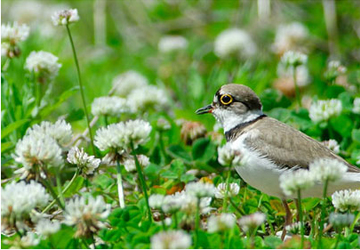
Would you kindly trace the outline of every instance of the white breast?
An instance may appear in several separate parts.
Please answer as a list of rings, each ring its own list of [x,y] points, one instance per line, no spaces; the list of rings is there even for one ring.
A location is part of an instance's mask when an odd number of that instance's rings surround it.
[[[252,130],[242,135],[237,139],[231,143],[232,148],[241,152],[244,157],[243,160],[243,165],[239,167],[236,167],[236,170],[243,180],[255,188],[269,195],[279,197],[285,197],[279,185],[279,176],[286,170],[279,169],[275,164],[271,162],[267,159],[256,152],[246,147],[244,143],[244,140],[249,137],[253,137],[255,139],[259,131],[257,130]]]

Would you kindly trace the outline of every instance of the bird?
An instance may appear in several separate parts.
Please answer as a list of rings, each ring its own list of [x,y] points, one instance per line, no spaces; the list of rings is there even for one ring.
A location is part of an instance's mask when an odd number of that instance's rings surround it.
[[[303,169],[308,169],[310,164],[316,160],[325,158],[337,160],[348,167],[347,171],[340,181],[333,183],[329,183],[327,195],[331,194],[337,190],[350,189],[356,189],[360,188],[360,169],[350,164],[321,143],[298,130],[286,124],[268,116],[263,112],[261,100],[252,89],[244,85],[231,83],[221,86],[219,90],[215,93],[212,103],[196,110],[196,114],[202,114],[211,113],[222,126],[224,131],[227,142],[230,143],[232,149],[239,152],[243,155],[242,165],[235,168],[240,177],[251,186],[266,194],[280,198],[285,208],[286,214],[285,225],[291,223],[292,217],[287,203],[287,199],[296,199],[296,196],[287,196],[281,188],[279,178],[283,173]],[[302,197],[323,197],[323,188],[321,182],[310,188],[302,191]]]

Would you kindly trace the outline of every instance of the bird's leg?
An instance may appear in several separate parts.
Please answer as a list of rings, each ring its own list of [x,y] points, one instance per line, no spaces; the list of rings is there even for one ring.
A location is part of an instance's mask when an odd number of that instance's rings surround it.
[[[285,220],[285,222],[282,234],[281,236],[281,240],[284,240],[286,234],[286,230],[285,228],[286,226],[291,224],[292,220],[292,215],[286,200],[283,199],[282,202],[283,205],[286,213]]]
[[[299,207],[299,200],[298,199],[294,199],[297,209]],[[300,220],[299,211],[297,210],[297,222],[301,221]]]

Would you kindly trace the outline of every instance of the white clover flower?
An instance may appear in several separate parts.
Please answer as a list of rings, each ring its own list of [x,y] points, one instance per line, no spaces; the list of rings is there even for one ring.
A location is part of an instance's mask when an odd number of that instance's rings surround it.
[[[182,199],[184,196],[184,192],[179,193],[178,191],[176,194],[170,195],[165,196],[163,202],[161,209],[166,213],[173,213],[179,211],[182,206]]]
[[[124,160],[123,164],[127,172],[135,171],[136,170],[136,166],[134,158],[131,156]],[[150,163],[150,161],[148,157],[144,155],[137,155],[137,156],[140,166],[145,167],[147,167]]]
[[[309,111],[309,115],[312,121],[316,123],[323,121],[327,121],[331,117],[338,116],[342,111],[342,104],[340,100],[335,99],[331,99],[329,100],[320,100],[311,104]]]
[[[340,146],[336,140],[332,139],[331,139],[327,141],[323,141],[322,144],[324,144],[324,145],[335,153],[338,154],[340,151]]]
[[[303,169],[298,169],[300,170],[293,171],[289,171],[282,174],[279,179],[280,181],[280,186],[283,191],[285,195],[290,196],[297,193],[298,190],[303,190],[308,188],[314,185],[315,184],[315,180],[313,175],[310,171]]]
[[[95,169],[99,167],[101,160],[94,157],[96,156],[90,156],[86,153],[85,153],[83,148],[79,149],[78,147],[72,147],[69,151],[67,157],[67,161],[72,164],[77,165],[80,170],[81,168],[81,173],[85,175],[89,175],[94,173]]]
[[[26,177],[35,165],[44,165],[47,167],[62,167],[64,163],[62,156],[62,150],[54,139],[49,136],[42,133],[32,133],[34,134],[24,136],[24,138],[18,141],[16,145],[14,158],[16,162],[23,164],[23,168],[17,170],[16,173],[22,173],[22,178]]]
[[[126,99],[115,96],[109,97],[110,96],[107,96],[103,97],[95,98],[92,104],[91,105],[91,111],[94,116],[99,116],[103,115],[112,116],[118,116],[122,114],[123,113],[131,111],[130,110],[130,109],[127,105],[127,103]]]
[[[346,172],[348,168],[345,164],[337,160],[324,158],[325,159],[320,159],[313,161],[315,162],[310,163],[309,168],[310,173],[312,174],[317,181],[326,182],[326,181],[333,182],[334,182],[342,178],[342,177]]]
[[[40,238],[38,238],[36,234],[32,232],[27,232],[26,235],[22,236],[18,245],[16,244],[12,246],[15,248],[30,248],[34,246],[37,246],[40,242]]]
[[[218,160],[221,165],[226,166],[240,166],[242,157],[240,152],[232,148],[230,143],[226,143],[223,147],[218,147]]]
[[[239,219],[238,222],[242,229],[246,232],[250,230],[254,230],[255,229],[259,226],[264,223],[266,219],[266,215],[265,214],[260,212],[257,212],[250,215],[244,216]]]
[[[257,51],[257,47],[250,36],[246,31],[237,28],[233,28],[224,31],[216,38],[214,46],[214,51],[217,56],[223,59],[233,56],[240,57],[244,57],[246,58],[255,55]]]
[[[77,22],[80,18],[78,14],[78,10],[76,9],[70,9],[68,10],[64,10],[55,12],[51,17],[54,24],[55,25],[57,26],[62,25],[67,25],[71,23]]]
[[[40,125],[37,124],[28,129],[26,134],[31,136],[35,134],[44,134],[49,136],[56,140],[59,145],[63,147],[70,143],[72,138],[72,130],[71,125],[64,120],[59,120],[52,124],[51,122],[45,121],[41,122]]]
[[[339,191],[336,191],[332,196],[332,202],[335,208],[340,210],[341,212],[352,211],[360,211],[360,190],[343,190]]]
[[[28,57],[26,59],[25,65],[25,69],[29,70],[30,72],[34,72],[39,75],[39,78],[43,79],[47,79],[51,80],[57,76],[59,70],[62,65],[58,63],[58,57],[57,57],[50,53],[49,52],[41,51],[35,52],[37,51],[32,51]]]
[[[336,79],[337,76],[341,75],[346,73],[347,69],[347,68],[342,65],[341,65],[340,61],[329,61],[328,66],[327,64],[327,69],[325,73],[325,77],[329,80],[331,81]]]
[[[155,86],[152,86],[148,85],[150,86],[145,86],[141,88],[134,89],[129,95],[127,99],[128,100],[128,104],[127,105],[131,108],[133,112],[137,112],[139,111],[144,112],[150,109],[160,110],[167,106],[168,102],[168,98],[164,90],[160,89]]]
[[[152,129],[151,125],[147,122],[142,120],[130,120],[126,122],[122,122],[115,124],[111,124],[104,128],[101,128],[96,131],[95,140],[95,144],[99,149],[103,151],[108,150],[116,151],[121,150],[128,150],[130,147],[130,142],[132,142],[135,148],[140,144],[142,144],[146,142]]]
[[[296,81],[297,85],[301,87],[309,85],[311,79],[309,74],[308,67],[305,65],[300,65],[295,68],[295,73]],[[277,75],[281,78],[285,78],[293,80],[294,67],[287,67],[284,63],[280,62],[278,65],[277,70]]]
[[[226,189],[226,183],[220,183],[216,188],[215,193],[215,197],[221,199],[222,199],[225,197]],[[236,183],[229,183],[228,197],[232,197],[237,195],[238,194],[240,190],[240,186]]]
[[[149,200],[149,206],[154,209],[161,209],[164,202],[164,200],[165,196],[160,194],[152,194],[154,195],[150,195]]]
[[[166,131],[171,129],[171,126],[169,122],[167,122],[169,121],[163,118],[159,118],[161,119],[158,119],[157,124],[158,129],[161,131]]]
[[[3,42],[1,44],[1,56],[3,57],[7,57],[11,58],[15,56],[15,55],[8,54],[11,53],[11,47],[9,43]]]
[[[151,248],[154,249],[188,249],[191,245],[192,244],[191,237],[190,235],[180,230],[173,230],[169,231],[163,231],[152,236],[151,239]]]
[[[293,66],[297,67],[297,66],[306,64],[308,59],[308,56],[300,52],[294,51],[286,51],[281,58],[281,63],[287,66]]]
[[[223,213],[216,216],[214,215],[210,216],[208,220],[208,232],[212,233],[222,231],[228,230],[233,228],[236,222],[236,217],[232,214],[227,213]]]
[[[201,138],[205,136],[207,131],[205,127],[202,123],[198,122],[184,121],[181,128],[180,134],[182,141],[184,141],[186,145],[191,145],[196,139]]]
[[[98,196],[95,198],[91,196],[87,198],[83,197],[78,197],[69,201],[65,206],[64,223],[70,226],[77,226],[77,231],[75,237],[89,236],[91,233],[95,233],[101,228],[106,227],[102,221],[106,219],[110,215],[111,206],[110,204],[106,204],[102,196]]]
[[[148,80],[142,75],[135,71],[130,70],[126,72],[115,77],[112,82],[113,89],[115,90],[115,94],[121,97],[127,97],[133,90],[137,89],[141,89],[147,86],[148,84]]]
[[[293,223],[289,225],[285,226],[286,231],[290,232],[292,234],[298,234],[300,232],[301,224],[300,222],[296,222],[294,223]]]
[[[360,97],[358,97],[354,99],[352,112],[356,114],[360,114]]]
[[[188,42],[183,36],[179,36],[169,35],[161,38],[158,44],[158,48],[160,52],[167,53],[172,52],[178,50],[182,50],[187,48]]]
[[[273,46],[273,48],[275,52],[280,54],[286,51],[290,50],[295,49],[300,45],[308,38],[309,34],[308,30],[302,23],[296,22],[294,22],[289,24],[283,25],[279,25],[279,26],[276,31],[275,40]]]
[[[334,213],[334,212],[330,214],[329,218],[329,222],[336,228],[342,228],[351,226],[355,218],[354,214],[347,213],[343,214],[339,213]]]
[[[37,233],[46,237],[47,237],[55,233],[60,230],[61,224],[60,226],[60,222],[56,221],[51,221],[47,219],[42,219],[37,222],[35,229]]]
[[[1,27],[1,43],[5,42],[13,46],[17,44],[18,42],[23,41],[27,39],[29,35],[30,29],[26,24],[22,24],[20,25],[16,22],[12,23],[14,24],[7,23],[9,24],[2,24]]]
[[[30,211],[36,208],[41,208],[47,204],[50,198],[45,189],[41,184],[31,181],[29,185],[22,181],[17,183],[13,182],[7,185],[3,188],[1,188],[1,216],[4,217],[10,216],[19,220],[25,217],[29,216]]]
[[[213,197],[215,193],[215,189],[214,185],[210,183],[196,182],[190,182],[192,183],[188,183],[185,187],[186,192],[198,198],[209,197]]]
[[[194,215],[197,208],[198,198],[196,197],[192,194],[187,193],[186,191],[181,191],[183,192],[176,193],[170,201],[168,200],[167,195],[164,200],[164,204],[162,208],[164,212],[171,211],[175,212],[179,206],[181,211],[188,215]],[[210,207],[211,200],[210,196],[205,198],[200,198],[200,212],[201,214],[205,214],[214,209]]]

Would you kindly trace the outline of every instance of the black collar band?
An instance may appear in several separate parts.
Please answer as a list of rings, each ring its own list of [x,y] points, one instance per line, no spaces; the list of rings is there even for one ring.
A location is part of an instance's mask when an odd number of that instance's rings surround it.
[[[242,123],[239,124],[225,133],[225,135],[227,142],[234,138],[232,137],[238,133],[235,132],[243,130],[246,127],[253,123],[254,123],[259,120],[267,116],[268,115],[263,114],[258,117],[250,121]]]

